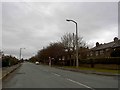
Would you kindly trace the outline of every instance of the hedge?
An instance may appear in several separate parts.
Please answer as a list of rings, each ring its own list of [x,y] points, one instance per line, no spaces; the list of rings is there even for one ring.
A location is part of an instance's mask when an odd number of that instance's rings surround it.
[[[2,57],[2,67],[12,66],[13,65],[18,64],[18,59],[14,58],[16,57],[9,56],[6,56]]]
[[[80,59],[79,62],[81,64],[120,64],[120,57],[111,57],[107,58],[94,58],[84,59]]]

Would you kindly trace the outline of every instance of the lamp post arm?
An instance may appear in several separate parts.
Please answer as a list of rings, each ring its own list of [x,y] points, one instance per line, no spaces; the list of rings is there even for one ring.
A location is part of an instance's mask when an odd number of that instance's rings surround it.
[[[79,65],[78,54],[78,33],[77,26],[77,22],[73,20],[66,19],[66,21],[70,21],[68,22],[72,21],[71,22],[75,23],[76,27],[76,67],[80,66]]]

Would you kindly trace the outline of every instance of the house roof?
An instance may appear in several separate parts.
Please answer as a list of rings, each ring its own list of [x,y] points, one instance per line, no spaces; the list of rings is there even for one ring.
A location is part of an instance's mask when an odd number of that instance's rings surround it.
[[[120,40],[118,40],[118,43],[113,42],[115,41],[112,42],[101,44],[98,46],[96,46],[90,50],[99,50],[103,49],[110,48],[120,47]]]

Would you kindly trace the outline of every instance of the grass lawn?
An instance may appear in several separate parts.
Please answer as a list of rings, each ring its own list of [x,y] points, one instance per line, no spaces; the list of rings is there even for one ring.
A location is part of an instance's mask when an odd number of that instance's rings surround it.
[[[91,71],[102,72],[111,73],[116,74],[120,74],[120,70],[115,70],[105,69],[93,68],[81,67],[76,68],[75,66],[64,66],[64,68],[72,68],[77,69],[84,70],[88,71],[86,70],[90,71],[91,69]]]

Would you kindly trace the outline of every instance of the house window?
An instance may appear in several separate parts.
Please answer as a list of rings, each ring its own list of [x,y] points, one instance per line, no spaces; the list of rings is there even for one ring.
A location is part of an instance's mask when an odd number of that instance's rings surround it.
[[[96,51],[96,56],[98,56],[98,51]]]
[[[106,50],[107,51],[109,51],[108,47]]]
[[[100,56],[101,55],[104,53],[102,49],[100,52]]]
[[[89,56],[89,53],[86,55]]]
[[[90,56],[93,56],[93,54],[94,53],[90,52]]]

